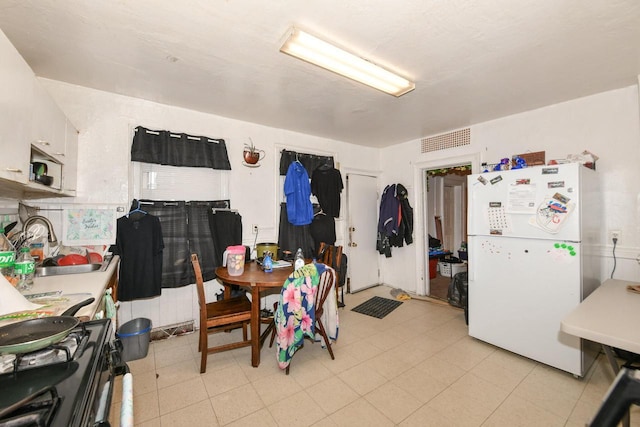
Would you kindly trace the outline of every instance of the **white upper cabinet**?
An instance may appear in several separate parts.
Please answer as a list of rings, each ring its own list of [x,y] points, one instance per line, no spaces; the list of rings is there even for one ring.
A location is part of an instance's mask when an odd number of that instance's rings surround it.
[[[65,154],[65,160],[62,171],[62,190],[66,195],[75,196],[77,188],[77,166],[78,144],[78,131],[67,118],[66,123]]]
[[[34,86],[34,102],[32,120],[32,133],[31,144],[61,163],[65,163],[66,125],[67,118],[62,111],[41,84],[34,78],[33,82]]]
[[[2,150],[0,157],[0,178],[10,181],[24,184],[28,182],[29,177],[31,126],[31,118],[33,107],[33,95],[35,76],[30,68],[4,34],[0,31],[0,146]]]
[[[33,72],[3,32],[0,30],[0,149],[0,198],[43,198],[76,195],[77,173],[78,133],[46,90],[36,78]],[[34,181],[30,173],[30,165],[34,160],[48,165],[48,175],[53,177],[53,183],[49,185]]]

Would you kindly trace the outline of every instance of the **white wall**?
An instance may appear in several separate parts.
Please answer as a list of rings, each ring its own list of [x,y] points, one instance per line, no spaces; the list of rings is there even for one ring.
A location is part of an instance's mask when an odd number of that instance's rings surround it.
[[[422,215],[421,186],[417,171],[425,165],[432,167],[455,164],[460,159],[478,159],[473,164],[476,169],[480,162],[495,163],[501,158],[527,152],[546,151],[546,159],[562,158],[588,150],[600,157],[597,166],[603,192],[605,216],[602,220],[602,241],[608,243],[602,248],[603,264],[603,279],[609,277],[613,266],[612,247],[608,238],[608,230],[614,229],[622,231],[616,251],[617,263],[615,278],[640,281],[640,267],[636,259],[640,253],[640,215],[638,199],[640,192],[640,123],[638,86],[631,86],[479,124],[471,127],[471,142],[469,146],[423,154],[420,153],[420,139],[380,150],[381,166],[383,170],[380,186],[396,182],[403,183],[409,190],[412,206],[417,209],[418,221]],[[415,245],[393,249],[393,257],[382,261],[383,280],[389,285],[418,293],[424,288],[424,246],[421,242],[422,235],[414,234]]]
[[[393,249],[393,258],[380,257],[382,281],[392,286],[424,294],[425,248],[422,229],[423,213],[420,172],[421,168],[469,162],[477,169],[482,161],[491,163],[501,158],[529,151],[546,151],[547,160],[581,152],[586,149],[600,156],[597,166],[602,181],[605,203],[602,234],[605,242],[608,229],[622,230],[616,253],[618,260],[615,278],[640,280],[640,268],[635,259],[640,254],[639,205],[640,174],[638,170],[640,133],[637,86],[611,91],[471,126],[471,145],[427,154],[420,154],[420,141],[416,140],[379,150],[268,127],[89,89],[56,81],[42,80],[46,87],[80,132],[78,197],[72,203],[107,203],[127,205],[131,198],[128,182],[131,130],[138,125],[226,139],[232,166],[230,194],[233,206],[241,212],[245,224],[260,224],[260,242],[277,240],[278,178],[278,152],[283,148],[335,153],[342,168],[375,171],[381,170],[380,191],[388,184],[400,182],[408,188],[412,205],[416,211],[416,229],[413,245]],[[188,306],[195,307],[192,295],[185,295],[180,304],[162,308],[167,318],[157,323],[155,319],[161,310],[159,299],[148,301],[147,307],[129,311],[131,317],[150,316],[156,325],[165,325],[195,317]],[[260,168],[251,169],[241,166],[242,147],[249,138],[268,155]],[[602,248],[604,280],[610,274],[613,263],[610,244]],[[245,225],[245,242],[253,244],[253,236]]]
[[[251,234],[250,224],[259,224],[259,242],[277,241],[279,206],[279,153],[283,148],[305,152],[324,152],[334,154],[341,168],[357,168],[361,170],[379,170],[378,150],[236,120],[95,90],[56,81],[41,79],[46,88],[79,131],[78,186],[77,197],[57,203],[91,204],[95,203],[120,205],[128,208],[133,195],[128,180],[130,172],[130,150],[134,128],[138,125],[153,129],[161,129],[225,139],[231,165],[229,192],[232,206],[243,216],[243,239],[245,244],[253,244],[255,235]],[[163,297],[122,304],[119,314],[121,322],[137,317],[149,317],[155,326],[164,326],[197,318],[197,298],[192,285],[185,288],[163,290]],[[242,154],[244,145],[250,138],[258,149],[265,150],[266,156],[257,169],[242,166]],[[342,227],[343,222],[337,220],[337,226]]]

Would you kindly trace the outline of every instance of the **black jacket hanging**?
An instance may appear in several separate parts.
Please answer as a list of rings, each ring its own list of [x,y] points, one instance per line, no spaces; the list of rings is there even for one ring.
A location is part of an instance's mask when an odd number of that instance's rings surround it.
[[[402,247],[404,242],[408,245],[413,242],[413,210],[408,201],[408,190],[401,184],[397,184],[396,189],[396,196],[399,201],[401,216],[399,223],[397,235],[389,237],[391,246],[398,247]]]

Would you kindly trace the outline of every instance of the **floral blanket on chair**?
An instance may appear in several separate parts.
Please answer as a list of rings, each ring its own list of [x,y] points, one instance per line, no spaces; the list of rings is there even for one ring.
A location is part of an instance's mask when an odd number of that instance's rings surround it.
[[[306,265],[295,271],[286,279],[282,289],[278,306],[275,315],[277,354],[278,365],[282,369],[286,369],[297,349],[302,346],[305,336],[315,339],[314,327],[315,323],[315,298],[320,275],[324,269],[324,265],[312,263]]]

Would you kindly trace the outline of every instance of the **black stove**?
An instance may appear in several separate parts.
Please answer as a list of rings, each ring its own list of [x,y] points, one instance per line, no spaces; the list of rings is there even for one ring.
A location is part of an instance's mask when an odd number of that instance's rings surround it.
[[[113,329],[109,318],[81,323],[69,333],[64,340],[47,348],[26,354],[1,356],[4,362],[0,364],[0,427],[29,426],[107,426],[115,376],[126,373],[128,369],[120,356],[122,348],[119,341],[113,339]]]

